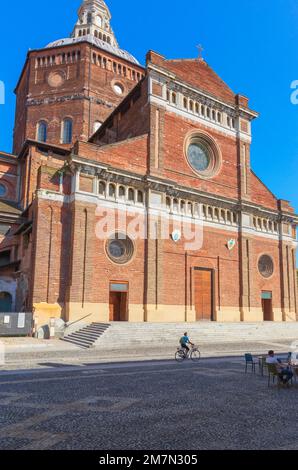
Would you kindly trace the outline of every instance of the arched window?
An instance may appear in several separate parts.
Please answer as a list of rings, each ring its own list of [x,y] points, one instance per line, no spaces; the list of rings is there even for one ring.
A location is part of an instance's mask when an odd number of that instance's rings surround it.
[[[172,103],[175,104],[176,104],[177,100],[176,95],[176,93],[172,93]]]
[[[73,126],[73,121],[69,118],[68,118],[64,120],[62,126],[62,143],[66,144],[70,144],[72,142]]]
[[[106,189],[106,185],[105,182],[100,181],[99,184],[99,195],[104,196],[105,194]]]
[[[8,313],[12,312],[12,297],[10,293],[6,292],[0,292],[0,312],[4,313]]]
[[[128,199],[130,202],[134,202],[134,191],[131,187],[128,192]]]
[[[6,195],[7,191],[7,189],[5,185],[1,183],[0,184],[0,197],[4,197]]]
[[[116,197],[116,186],[114,184],[110,184],[109,187],[109,197],[114,198]]]
[[[166,207],[169,212],[171,209],[171,199],[170,197],[166,197]]]
[[[47,140],[47,124],[45,121],[41,121],[38,123],[37,130],[37,140],[40,142],[46,142]]]
[[[94,32],[94,35],[97,39],[98,37],[98,32],[96,29]]]
[[[187,98],[184,98],[183,101],[183,105],[186,110],[188,107],[188,102]]]
[[[96,17],[96,22],[99,27],[102,27],[102,19],[98,14]]]
[[[90,24],[92,23],[92,14],[90,11],[87,15],[87,23]]]
[[[123,199],[121,200],[125,199],[125,192],[126,194],[125,188],[124,186],[120,186],[118,191],[118,195],[120,199]]]
[[[178,212],[179,208],[179,203],[177,199],[174,199],[173,202],[173,210],[176,212]]]
[[[137,197],[137,201],[139,204],[143,204],[144,202],[144,196],[142,191],[138,190]]]

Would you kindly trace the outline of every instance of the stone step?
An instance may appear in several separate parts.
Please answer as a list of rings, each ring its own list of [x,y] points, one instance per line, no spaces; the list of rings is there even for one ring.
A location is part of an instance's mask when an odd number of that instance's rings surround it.
[[[92,330],[86,329],[82,329],[84,330],[79,330],[80,333],[91,336],[95,337],[99,337],[100,336],[104,334],[102,333],[105,333],[100,331],[100,332]],[[75,332],[71,334],[75,334],[78,332]]]
[[[290,338],[298,337],[298,323],[224,323],[193,323],[187,324],[183,323],[179,324],[175,323],[128,323],[118,322],[110,324],[93,323],[88,325],[81,325],[81,328],[66,335],[65,339],[70,338],[71,341],[82,341],[86,345],[94,344],[98,347],[103,348],[107,348],[114,344],[118,344],[122,349],[128,347],[131,349],[135,345],[137,348],[142,345],[151,346],[155,348],[162,344],[167,345],[171,348],[177,346],[184,331],[187,331],[195,343],[200,344],[231,342],[262,341],[273,341],[277,342],[282,339],[289,339],[289,347],[290,345]]]
[[[82,341],[76,340],[69,338],[63,338],[62,341],[73,344],[85,349],[89,349],[94,346],[92,345],[94,344],[90,344]]]
[[[87,349],[93,347],[96,342],[99,338],[103,336],[109,327],[109,325],[96,323],[97,324],[82,325],[84,324],[77,324],[78,328],[76,331],[73,324],[73,329],[71,330],[61,339],[66,342],[71,343],[80,347],[83,347]]]
[[[78,333],[74,333],[66,337],[69,339],[76,339],[85,340],[87,342],[92,344],[93,343],[100,338],[98,337],[100,336],[92,337],[88,335],[81,334],[79,331]]]

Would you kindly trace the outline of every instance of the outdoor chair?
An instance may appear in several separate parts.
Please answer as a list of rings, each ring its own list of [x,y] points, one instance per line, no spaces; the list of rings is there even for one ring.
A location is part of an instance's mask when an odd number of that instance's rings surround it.
[[[248,353],[246,354],[245,355],[245,373],[247,373],[248,367],[252,366],[251,367],[251,372],[254,373],[256,372],[256,367],[257,361],[255,361],[252,355],[253,354]]]
[[[275,364],[267,364],[268,374],[268,387],[270,387],[271,378],[274,385],[275,381],[275,378],[277,378],[277,383],[278,387],[281,385],[282,381],[279,375],[279,373]]]
[[[279,374],[280,374],[275,364],[267,364],[268,372],[268,388],[270,385],[271,377],[272,379],[273,385],[275,382],[275,378],[277,378],[277,383],[278,387],[279,387],[284,384]],[[293,379],[291,379],[290,381],[292,385],[293,383]],[[289,381],[286,385],[288,386],[289,385]]]

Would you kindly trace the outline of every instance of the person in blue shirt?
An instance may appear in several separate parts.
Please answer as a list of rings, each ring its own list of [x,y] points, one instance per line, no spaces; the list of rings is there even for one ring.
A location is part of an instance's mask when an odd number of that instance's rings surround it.
[[[187,355],[190,349],[188,345],[194,346],[195,345],[191,342],[187,332],[186,333],[185,331],[184,336],[181,337],[180,342],[181,347],[184,349],[185,355]]]

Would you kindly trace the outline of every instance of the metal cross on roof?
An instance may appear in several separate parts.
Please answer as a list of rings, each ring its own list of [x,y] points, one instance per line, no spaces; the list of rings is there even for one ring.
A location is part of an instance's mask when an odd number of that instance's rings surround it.
[[[199,59],[202,59],[202,54],[204,50],[204,49],[200,43],[198,46],[196,46],[198,50],[199,53],[198,56]]]

